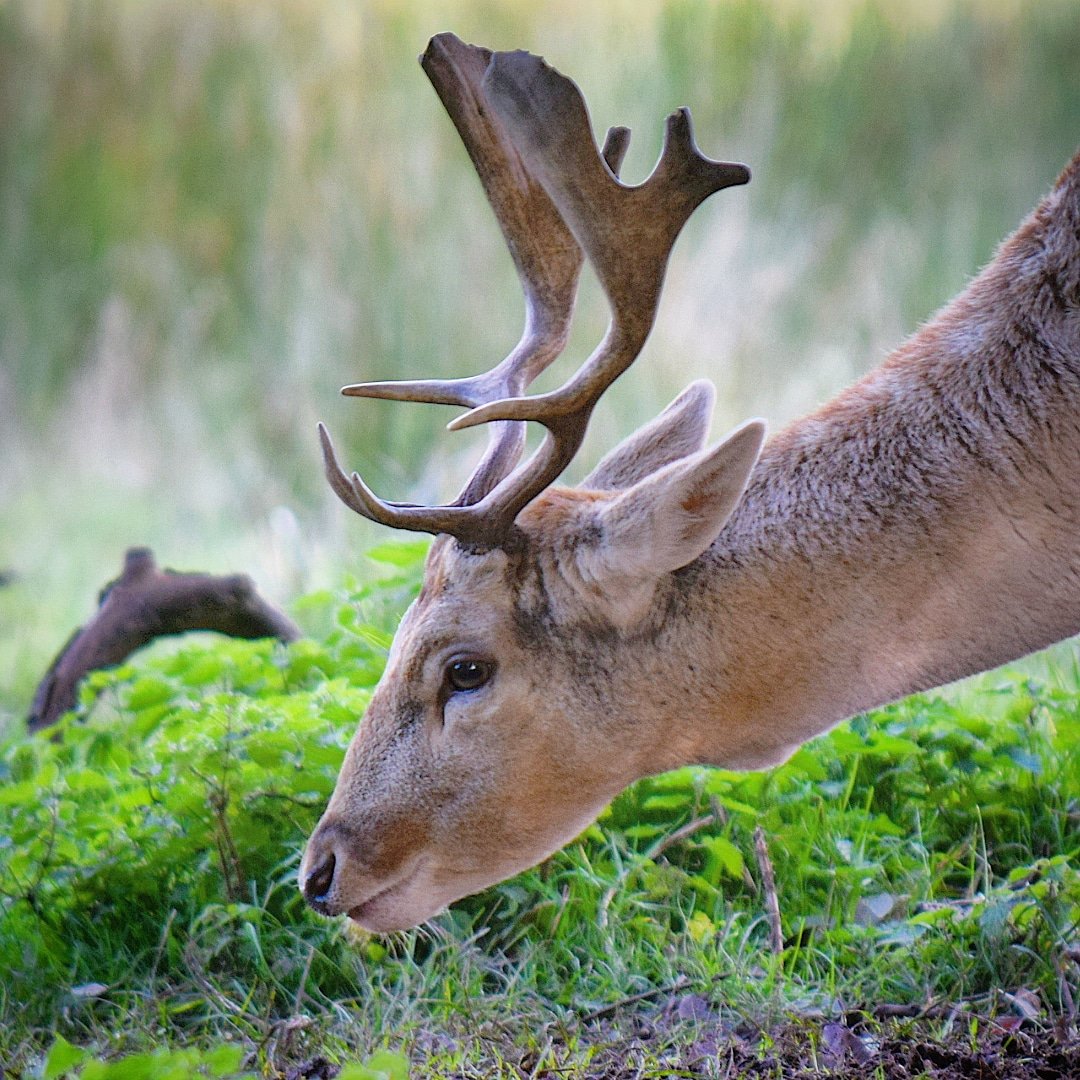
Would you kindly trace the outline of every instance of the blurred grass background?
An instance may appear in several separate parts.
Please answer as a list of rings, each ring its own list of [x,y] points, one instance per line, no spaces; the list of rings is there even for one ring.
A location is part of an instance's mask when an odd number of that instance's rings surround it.
[[[1080,141],[1080,6],[1073,0],[993,0],[953,4],[914,0],[761,0],[522,4],[479,0],[261,0],[0,0],[0,572],[11,579],[0,591],[0,728],[21,718],[43,668],[134,543],[151,544],[165,565],[218,572],[245,569],[279,602],[340,578],[378,533],[339,506],[323,483],[313,426],[328,420],[345,458],[390,497],[447,498],[466,474],[484,434],[442,432],[443,409],[340,400],[338,386],[364,378],[465,374],[490,366],[517,340],[523,308],[511,265],[462,147],[415,60],[431,34],[449,28],[470,42],[540,52],[583,87],[597,130],[627,122],[636,134],[623,176],[639,181],[655,160],[664,115],[688,103],[704,151],[752,165],[751,186],[722,193],[700,210],[677,246],[657,328],[641,360],[604,402],[574,476],[695,377],[711,377],[721,390],[716,433],[753,413],[782,424],[869,368],[959,288],[1046,190]],[[572,348],[543,385],[560,381],[601,336],[607,315],[594,284],[586,281]]]

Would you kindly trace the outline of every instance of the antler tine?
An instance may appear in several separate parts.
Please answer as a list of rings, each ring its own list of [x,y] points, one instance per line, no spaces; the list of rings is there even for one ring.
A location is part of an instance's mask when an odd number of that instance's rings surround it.
[[[362,383],[343,388],[344,395],[475,407],[494,399],[518,396],[561,353],[567,339],[583,254],[541,185],[524,165],[495,115],[483,100],[481,82],[492,55],[490,50],[465,44],[450,33],[433,38],[420,61],[463,140],[505,238],[526,296],[526,321],[521,341],[499,365],[487,372],[465,379]],[[517,423],[494,423],[487,451],[454,505],[467,505],[481,500],[517,463],[524,445],[524,426]],[[426,523],[419,507],[404,509],[377,499],[360,480],[363,495],[334,462],[334,490],[357,512],[388,524],[417,530],[440,531],[445,518],[432,507],[433,519]],[[629,131],[613,128],[603,151],[609,168],[617,174],[628,144]]]
[[[476,407],[491,401],[493,396],[509,386],[517,386],[513,393],[520,393],[550,364],[565,343],[574,296],[554,301],[550,281],[544,289],[540,277],[552,267],[552,260],[534,259],[522,270],[519,255],[520,241],[529,239],[530,222],[521,222],[521,229],[512,233],[506,228],[511,213],[499,213],[499,221],[519,272],[526,294],[526,323],[522,338],[513,351],[495,368],[472,377],[452,379],[374,381],[344,386],[341,392],[347,396]],[[618,177],[629,146],[630,129],[618,125],[608,130],[600,155],[613,177]],[[437,41],[446,46],[446,39],[457,40],[452,34],[444,34],[432,40],[429,53]],[[579,247],[572,281],[575,287],[582,260]],[[502,191],[495,189],[488,194],[493,206],[501,201]],[[571,237],[560,216],[555,227],[564,231],[563,243]],[[554,210],[548,199],[542,200],[534,194],[538,207]],[[471,154],[477,139],[463,136]],[[465,45],[475,53],[491,55],[487,50]],[[489,172],[481,174],[486,191]],[[542,293],[549,302],[540,303]],[[564,269],[568,278],[570,274],[568,264]]]
[[[427,507],[387,502],[378,498],[355,471],[350,477],[340,468],[330,436],[324,424],[320,423],[318,427],[326,475],[331,487],[345,505],[362,516],[377,523],[394,527],[433,532],[454,532],[455,515],[443,513],[449,511],[463,512],[461,507]]]
[[[582,261],[581,251],[547,197],[541,199],[534,187],[532,194],[537,210],[554,211],[555,217],[546,226],[563,232],[560,253],[572,244],[577,250],[575,270],[571,273],[568,259],[529,259],[524,269],[520,268],[526,258],[518,256],[522,241],[530,240],[531,221],[520,221],[521,229],[511,232],[507,226],[512,215],[509,207],[501,208],[498,218],[526,291],[526,324],[521,341],[498,366],[476,376],[444,380],[403,380],[366,382],[342,387],[342,394],[349,396],[476,407],[492,400],[493,395],[506,387],[520,385],[514,392],[521,393],[549,364],[564,346],[574,299],[541,278],[552,269],[557,275],[560,261],[565,276],[575,288]],[[607,133],[601,155],[612,176],[618,176],[629,145],[630,129],[612,126]],[[429,53],[437,41],[444,46],[460,41],[446,33],[432,40]],[[493,186],[488,201],[501,206],[503,191]],[[471,153],[479,141],[471,135],[462,137]],[[455,98],[448,110],[455,119],[459,112]],[[488,51],[465,45],[476,54],[491,56]],[[489,169],[480,174],[487,190]]]

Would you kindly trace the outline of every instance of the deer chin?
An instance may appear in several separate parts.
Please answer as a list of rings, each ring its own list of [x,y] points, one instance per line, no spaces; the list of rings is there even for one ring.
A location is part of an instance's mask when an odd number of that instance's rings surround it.
[[[347,911],[347,917],[363,929],[372,933],[389,933],[406,929],[420,924],[441,911],[451,900],[438,895],[425,871],[425,863],[421,858],[394,881],[376,890],[367,898]]]
[[[436,916],[457,900],[479,893],[542,861],[576,836],[600,811],[596,810],[558,838],[531,854],[521,854],[479,870],[449,869],[442,867],[430,856],[421,856],[410,866],[386,885],[374,889],[367,898],[347,911],[347,917],[362,929],[372,933],[393,933],[417,926]]]
[[[482,891],[508,875],[473,874],[436,872],[429,862],[421,860],[402,876],[347,911],[347,917],[364,931],[382,934],[406,930],[424,923],[440,913],[457,900]]]

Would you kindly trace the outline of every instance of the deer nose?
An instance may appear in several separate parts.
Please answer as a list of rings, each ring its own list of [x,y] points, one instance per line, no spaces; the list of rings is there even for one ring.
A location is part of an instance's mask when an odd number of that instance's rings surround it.
[[[329,893],[333,883],[336,866],[336,856],[331,852],[304,880],[302,886],[302,892],[307,902],[314,908],[324,914],[329,914],[327,902]]]
[[[319,826],[310,838],[301,865],[299,886],[305,900],[312,908],[322,914],[333,916],[341,913],[341,900],[340,893],[342,866],[338,853],[340,838],[336,829]]]

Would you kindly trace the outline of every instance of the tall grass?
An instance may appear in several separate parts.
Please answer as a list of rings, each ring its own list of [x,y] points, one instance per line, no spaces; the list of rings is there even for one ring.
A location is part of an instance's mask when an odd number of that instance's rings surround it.
[[[0,11],[0,571],[13,570],[16,584],[0,591],[0,714],[22,710],[36,675],[131,542],[151,542],[168,563],[217,570],[249,568],[280,598],[331,578],[369,534],[333,504],[322,481],[313,434],[315,419],[328,419],[345,453],[382,491],[428,499],[452,494],[483,434],[444,435],[440,410],[338,400],[338,385],[365,377],[469,373],[491,364],[517,339],[522,305],[509,260],[463,151],[414,59],[431,33],[451,28],[470,41],[539,51],[582,84],[598,128],[628,122],[636,133],[625,175],[642,178],[656,154],[663,115],[689,103],[704,150],[750,163],[755,181],[706,205],[678,245],[657,330],[636,370],[619,383],[595,422],[585,461],[654,412],[692,377],[711,376],[721,387],[718,429],[755,412],[782,423],[869,367],[962,284],[1049,185],[1080,139],[1080,10],[1069,0],[985,3],[705,2],[522,5],[464,0],[233,3],[228,0],[5,0]],[[586,283],[576,338],[549,382],[561,378],[601,334],[606,315],[595,286]]]

